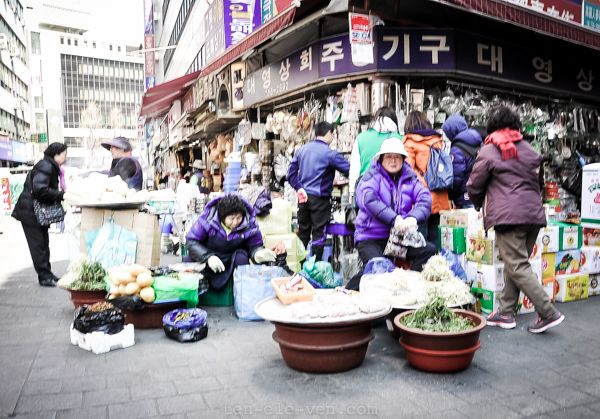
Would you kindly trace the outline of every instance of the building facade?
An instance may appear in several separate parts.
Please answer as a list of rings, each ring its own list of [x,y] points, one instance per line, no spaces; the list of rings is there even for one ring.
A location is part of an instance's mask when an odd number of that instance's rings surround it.
[[[31,147],[27,143],[30,133],[30,105],[29,101],[30,79],[28,67],[27,41],[26,36],[23,3],[18,0],[2,0],[0,4],[0,167],[17,165],[28,161],[33,153]]]
[[[85,8],[85,3],[77,4],[77,10],[73,6],[76,2],[54,1],[32,1],[27,9],[28,15],[27,20],[31,46],[32,100],[34,105],[31,113],[33,138],[49,141],[63,141],[70,147],[69,164],[81,167],[92,168],[105,167],[110,157],[109,153],[102,151],[100,144],[103,140],[119,136],[127,137],[137,149],[139,135],[138,122],[139,104],[143,89],[143,58],[135,53],[139,46],[130,46],[116,40],[91,37],[87,34],[91,15]]]

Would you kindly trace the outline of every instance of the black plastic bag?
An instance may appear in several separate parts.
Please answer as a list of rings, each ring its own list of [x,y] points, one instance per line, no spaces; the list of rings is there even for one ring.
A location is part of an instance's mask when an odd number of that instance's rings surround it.
[[[96,312],[90,311],[88,306],[81,306],[75,312],[73,326],[75,330],[85,334],[95,332],[101,332],[109,334],[115,334],[122,331],[124,327],[124,322],[125,318],[121,310],[117,308],[108,309],[103,311]]]
[[[189,329],[180,329],[176,327],[167,325],[163,325],[163,329],[167,337],[172,339],[183,343],[188,342],[194,342],[198,341],[207,337],[208,331],[208,325],[206,324],[202,326]]]
[[[570,193],[576,197],[581,197],[582,189],[582,168],[578,167],[575,172],[570,175],[563,181],[562,186],[566,191]]]
[[[144,309],[145,305],[144,301],[138,296],[121,296],[123,297],[118,297],[110,299],[110,303],[116,307],[122,310],[135,311],[140,311]]]

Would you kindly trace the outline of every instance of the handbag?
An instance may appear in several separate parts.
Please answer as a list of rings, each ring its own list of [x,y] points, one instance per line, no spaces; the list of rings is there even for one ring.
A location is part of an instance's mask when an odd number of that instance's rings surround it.
[[[65,211],[60,202],[57,202],[50,204],[40,201],[33,197],[33,173],[30,173],[30,185],[33,204],[33,210],[37,221],[40,226],[49,227],[51,224],[63,221],[65,216]]]

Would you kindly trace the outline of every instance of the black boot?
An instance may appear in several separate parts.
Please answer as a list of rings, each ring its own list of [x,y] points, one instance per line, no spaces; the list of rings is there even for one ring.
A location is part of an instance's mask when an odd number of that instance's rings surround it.
[[[39,284],[40,286],[49,287],[55,287],[56,285],[54,278],[50,277],[49,278],[41,279],[39,279]]]

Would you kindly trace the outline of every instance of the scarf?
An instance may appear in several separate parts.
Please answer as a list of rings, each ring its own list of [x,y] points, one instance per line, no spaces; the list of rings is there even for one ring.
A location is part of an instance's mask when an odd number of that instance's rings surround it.
[[[517,159],[518,161],[518,155],[515,143],[521,141],[523,137],[519,131],[506,128],[494,132],[486,137],[485,142],[486,145],[490,143],[494,144],[501,150],[502,160]]]
[[[387,117],[380,117],[373,123],[372,128],[381,133],[389,133],[398,132],[398,128],[395,122],[391,118]]]

